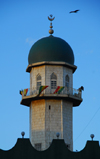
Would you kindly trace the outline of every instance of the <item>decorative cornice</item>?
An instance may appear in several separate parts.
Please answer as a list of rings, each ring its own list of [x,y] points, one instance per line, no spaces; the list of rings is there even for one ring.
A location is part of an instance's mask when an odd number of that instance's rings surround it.
[[[73,70],[73,74],[77,68],[77,66],[69,64],[65,62],[61,62],[49,61],[42,61],[44,62],[39,62],[31,64],[30,63],[26,69],[26,72],[30,72],[33,67],[35,67],[45,65],[51,65],[64,66],[69,68]]]

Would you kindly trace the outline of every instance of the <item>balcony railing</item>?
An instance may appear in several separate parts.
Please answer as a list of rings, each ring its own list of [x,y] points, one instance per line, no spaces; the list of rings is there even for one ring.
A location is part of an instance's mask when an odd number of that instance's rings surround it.
[[[44,96],[42,95],[46,96],[44,95],[48,96],[46,95],[50,96],[48,95],[54,96],[67,95],[76,97],[81,98],[82,96],[82,91],[81,91],[78,89],[64,87],[64,89],[59,93],[61,94],[55,93],[54,94],[55,90],[56,89],[50,89],[52,88],[48,87],[45,89],[39,94],[39,90],[36,88],[32,88],[24,89],[22,93],[22,97],[29,96],[31,96],[35,97],[39,95],[40,96]]]

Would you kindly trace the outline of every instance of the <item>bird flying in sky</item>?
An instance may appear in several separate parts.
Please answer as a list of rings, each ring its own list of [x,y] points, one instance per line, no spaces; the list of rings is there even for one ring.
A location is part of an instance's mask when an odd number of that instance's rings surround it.
[[[80,10],[73,10],[75,11],[71,11],[68,13],[76,13]]]

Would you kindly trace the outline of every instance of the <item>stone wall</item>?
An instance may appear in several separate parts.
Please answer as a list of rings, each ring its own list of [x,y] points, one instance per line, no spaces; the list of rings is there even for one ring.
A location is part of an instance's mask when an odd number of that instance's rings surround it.
[[[73,145],[72,141],[73,143],[72,122],[72,103],[66,101],[49,99],[50,100],[40,100],[34,101],[31,103],[30,110],[30,129],[31,127],[30,133],[32,145],[34,146],[34,144],[38,143],[42,143],[42,150],[43,150],[49,147],[52,140],[57,138],[56,135],[57,131],[58,133],[59,131],[60,135],[59,139],[64,139],[66,144],[70,145],[70,149],[72,150]]]
[[[61,100],[56,100],[50,99],[52,100],[46,100],[46,104],[45,117],[45,123],[46,139],[46,147],[49,147],[49,145],[52,141],[53,139],[57,139],[56,134],[58,131],[60,134],[60,138],[63,138],[62,124],[62,120],[61,117],[62,119],[61,108],[62,110]]]
[[[63,86],[63,67],[61,66],[53,66],[47,65],[49,66],[45,66],[45,73],[46,77],[45,75],[46,79],[45,78],[46,83],[44,84],[51,86],[50,83],[51,85],[50,81],[52,72],[53,73],[55,73],[57,77],[57,85],[59,86]]]
[[[69,77],[70,82],[69,83],[69,87],[72,88],[73,88],[73,74],[72,70],[66,67],[63,67],[63,86],[65,86],[65,76],[68,75]]]
[[[42,79],[42,85],[46,85],[50,86],[50,78],[52,73],[54,72],[57,76],[57,85],[60,86],[65,86],[65,76],[68,75],[70,80],[69,86],[72,88],[73,88],[73,75],[72,70],[68,68],[63,66],[47,65],[45,66],[40,66],[32,68],[31,72],[30,73],[30,88],[36,88],[36,79],[37,75],[41,75]]]
[[[69,102],[65,100],[45,99],[40,99],[42,100],[33,101],[31,102],[30,109],[30,138],[33,146],[37,143],[42,143],[42,150],[48,148],[53,139],[57,139],[56,134],[58,131],[60,134],[60,139],[64,139],[66,144],[70,145],[70,149],[72,150],[73,144],[73,137],[72,118],[72,109],[73,103]],[[56,74],[57,78],[57,86],[65,86],[65,77],[68,73],[70,80],[69,86],[72,87],[73,85],[73,79],[72,70],[63,66],[45,65],[47,66],[41,66],[32,68],[30,75],[30,88],[36,88],[36,82],[37,84],[36,78],[38,74],[40,74],[42,78],[42,85],[47,85],[50,87],[50,83],[51,74],[54,72]]]
[[[30,73],[30,88],[36,88],[37,84],[36,77],[37,79],[37,75],[41,75],[42,79],[42,83],[40,84],[45,85],[45,66],[38,66],[40,67],[36,67],[32,68],[32,69]],[[32,79],[32,80],[31,81],[31,79]]]
[[[70,148],[70,150],[73,150],[73,103],[69,102],[65,100],[62,101],[63,109],[63,114],[62,112],[63,116],[63,137],[65,141],[65,142]]]
[[[45,149],[45,100],[41,99],[43,100],[40,100],[32,101],[30,108],[30,130],[31,128],[30,133],[30,137],[32,145],[34,146],[34,144],[41,143],[42,143],[42,149]]]

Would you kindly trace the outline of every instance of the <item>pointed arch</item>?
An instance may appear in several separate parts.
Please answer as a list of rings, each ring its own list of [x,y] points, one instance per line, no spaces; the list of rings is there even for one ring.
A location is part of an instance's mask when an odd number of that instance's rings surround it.
[[[41,75],[39,73],[37,76],[37,81],[40,80],[41,80]]]
[[[53,72],[51,75],[51,79],[56,79],[57,81],[57,77],[55,73]]]
[[[39,73],[36,77],[37,89],[38,91],[41,85],[42,79],[40,74]]]
[[[53,72],[51,75],[51,89],[56,89],[57,85],[57,75]]]

